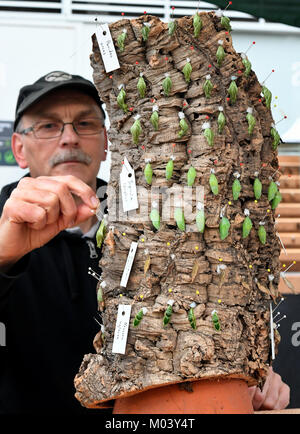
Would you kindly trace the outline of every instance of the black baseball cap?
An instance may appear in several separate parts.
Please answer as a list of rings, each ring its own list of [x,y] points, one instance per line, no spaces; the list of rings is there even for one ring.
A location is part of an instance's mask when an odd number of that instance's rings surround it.
[[[24,86],[20,90],[17,102],[14,126],[14,130],[15,130],[21,117],[26,110],[35,103],[50,92],[56,89],[69,87],[81,90],[85,93],[89,94],[96,102],[99,106],[103,114],[105,120],[105,114],[102,106],[102,102],[100,99],[96,88],[92,82],[78,75],[74,75],[61,71],[53,71],[40,78],[31,85]]]

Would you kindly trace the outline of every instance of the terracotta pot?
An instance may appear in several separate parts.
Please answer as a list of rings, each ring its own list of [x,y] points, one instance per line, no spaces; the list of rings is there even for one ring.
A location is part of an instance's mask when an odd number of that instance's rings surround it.
[[[238,379],[221,379],[219,380],[200,380],[195,382],[176,384],[155,388],[124,398],[115,399],[113,414],[249,414],[253,413],[253,408],[250,396],[248,392],[248,386],[245,381]]]

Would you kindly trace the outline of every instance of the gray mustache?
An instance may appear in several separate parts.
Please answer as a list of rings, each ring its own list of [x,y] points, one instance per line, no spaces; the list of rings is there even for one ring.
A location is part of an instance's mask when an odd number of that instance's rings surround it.
[[[90,164],[92,160],[90,156],[85,153],[81,150],[77,150],[73,149],[74,150],[67,150],[60,154],[58,154],[52,157],[49,162],[51,167],[53,167],[58,164],[68,161],[75,161],[83,163],[87,165],[89,165]]]

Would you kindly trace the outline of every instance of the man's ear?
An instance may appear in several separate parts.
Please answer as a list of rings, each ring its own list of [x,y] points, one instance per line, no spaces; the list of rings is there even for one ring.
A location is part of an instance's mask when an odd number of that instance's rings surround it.
[[[11,145],[12,151],[17,162],[19,166],[19,167],[24,169],[28,167],[27,161],[25,157],[23,141],[23,138],[21,134],[14,132],[11,139]]]

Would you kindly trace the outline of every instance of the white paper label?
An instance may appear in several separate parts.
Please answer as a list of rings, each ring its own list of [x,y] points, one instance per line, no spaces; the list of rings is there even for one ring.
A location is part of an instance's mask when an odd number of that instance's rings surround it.
[[[132,242],[130,248],[127,258],[127,260],[123,271],[122,280],[121,278],[120,286],[125,287],[127,286],[128,279],[131,271],[132,266],[136,252],[138,244],[137,242]]]
[[[139,207],[138,202],[136,185],[135,174],[126,157],[124,159],[124,164],[120,175],[121,195],[122,193],[123,213],[133,210],[137,209]]]
[[[130,321],[131,305],[124,305],[120,304],[118,307],[118,311],[115,329],[113,342],[112,353],[125,354],[126,348],[127,338]]]
[[[272,303],[270,303],[270,334],[271,346],[271,350],[272,360],[276,359],[275,358],[275,349],[274,332],[274,325],[273,316]]]
[[[117,55],[111,35],[108,24],[102,24],[98,26],[96,34],[99,47],[106,72],[110,72],[120,68],[120,66]]]

